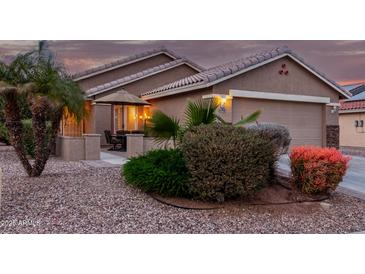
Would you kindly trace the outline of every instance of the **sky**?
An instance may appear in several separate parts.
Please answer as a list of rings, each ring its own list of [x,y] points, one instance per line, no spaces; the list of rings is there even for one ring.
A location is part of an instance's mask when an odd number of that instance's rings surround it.
[[[58,60],[62,62],[70,73],[74,73],[113,61],[122,58],[148,50],[163,46],[172,50],[181,56],[188,58],[202,66],[207,68],[277,47],[279,46],[286,45],[305,60],[332,79],[340,84],[348,84],[361,82],[365,82],[365,41],[334,41],[330,40],[324,41],[299,40],[283,41],[267,41],[223,40],[213,41],[209,40],[199,41],[182,40],[174,41],[167,40],[161,41],[125,40],[113,41],[105,40],[87,41],[63,40],[61,41],[49,41],[50,48],[55,54]],[[9,60],[18,53],[27,51],[36,47],[38,41],[8,41],[0,40],[0,60]]]

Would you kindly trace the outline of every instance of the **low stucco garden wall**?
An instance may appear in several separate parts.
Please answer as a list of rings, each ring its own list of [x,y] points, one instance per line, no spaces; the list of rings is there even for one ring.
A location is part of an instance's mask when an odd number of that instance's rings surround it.
[[[157,142],[156,142],[154,138],[145,136],[142,134],[127,134],[127,156],[128,158],[140,155],[142,155],[149,151],[157,149],[165,148],[165,144],[161,144]],[[174,142],[170,141],[167,144],[166,148],[173,148],[173,143]]]
[[[100,134],[85,134],[80,137],[58,136],[57,140],[56,149],[56,156],[58,156],[64,160],[68,161],[89,160],[100,160]]]

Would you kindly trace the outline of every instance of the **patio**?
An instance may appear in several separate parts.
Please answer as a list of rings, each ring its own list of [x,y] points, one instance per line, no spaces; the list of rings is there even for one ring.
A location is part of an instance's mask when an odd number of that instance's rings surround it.
[[[125,184],[121,178],[120,171],[120,166],[99,168],[90,166],[86,161],[67,162],[53,157],[48,162],[44,173],[38,178],[27,178],[13,150],[9,147],[0,147],[0,160],[4,174],[0,232],[5,233],[351,233],[365,230],[364,216],[365,208],[365,203],[358,199],[338,193],[331,199],[315,206],[306,205],[285,207],[280,206],[273,208],[252,206],[239,208],[225,208],[213,210],[186,210],[173,207],[162,204],[146,194]],[[108,157],[113,154],[106,152]]]

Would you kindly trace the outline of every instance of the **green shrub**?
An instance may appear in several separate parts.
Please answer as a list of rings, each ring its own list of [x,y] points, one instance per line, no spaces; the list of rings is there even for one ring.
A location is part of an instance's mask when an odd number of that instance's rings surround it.
[[[8,145],[9,145],[9,138],[8,131],[4,124],[0,122],[0,142],[2,142]]]
[[[270,181],[270,169],[273,165],[275,160],[273,145],[265,138],[253,130],[249,130],[241,127],[237,127],[219,124],[213,124],[211,125],[202,125],[194,128],[186,132],[182,140],[181,148],[191,177],[189,181],[191,192],[197,198],[222,202],[227,199],[234,198],[242,198],[252,195],[259,189]]]
[[[188,175],[186,166],[181,151],[176,149],[174,150],[157,150],[151,151],[144,155],[132,158],[123,166],[123,173],[127,183],[135,186],[146,192],[156,193],[165,196],[187,197],[189,193],[187,181],[188,181]]]
[[[258,131],[261,135],[268,138],[273,144],[276,152],[278,156],[282,154],[286,154],[288,151],[291,141],[291,139],[289,131],[286,127],[279,124],[269,123],[259,123],[261,124],[248,126],[248,128],[254,130]]]

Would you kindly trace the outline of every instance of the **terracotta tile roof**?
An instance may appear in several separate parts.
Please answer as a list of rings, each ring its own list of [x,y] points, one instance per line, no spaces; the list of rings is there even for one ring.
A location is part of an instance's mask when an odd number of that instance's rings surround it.
[[[96,74],[122,66],[131,63],[136,62],[142,59],[142,60],[152,56],[164,53],[168,55],[174,59],[174,60],[183,58],[178,55],[172,51],[163,47],[144,52],[121,59],[113,61],[113,62],[99,66],[81,72],[73,74],[73,79],[77,81],[78,80],[91,77]],[[203,71],[204,68],[197,64],[189,60],[189,64],[195,68],[199,71]]]
[[[90,89],[85,92],[88,97],[91,96],[104,92],[108,90],[116,88],[141,79],[155,74],[175,67],[184,64],[189,63],[189,61],[185,59],[178,59],[173,61],[147,69],[131,75],[129,75],[113,81],[97,86]]]
[[[357,110],[364,109],[365,111],[365,100],[360,101],[356,101],[344,100],[346,101],[341,101],[340,111]]]
[[[265,51],[252,56],[234,61],[208,69],[202,72],[165,85],[143,93],[142,95],[147,97],[156,95],[156,97],[177,93],[181,90],[186,91],[210,86],[221,80],[222,81],[230,76],[232,77],[237,73],[244,71],[270,60],[281,56],[288,55],[293,57],[298,60],[335,87],[340,93],[347,97],[351,94],[344,90],[338,85],[313,67],[306,63],[298,56],[287,47],[283,45],[283,47],[276,48],[269,51]]]

